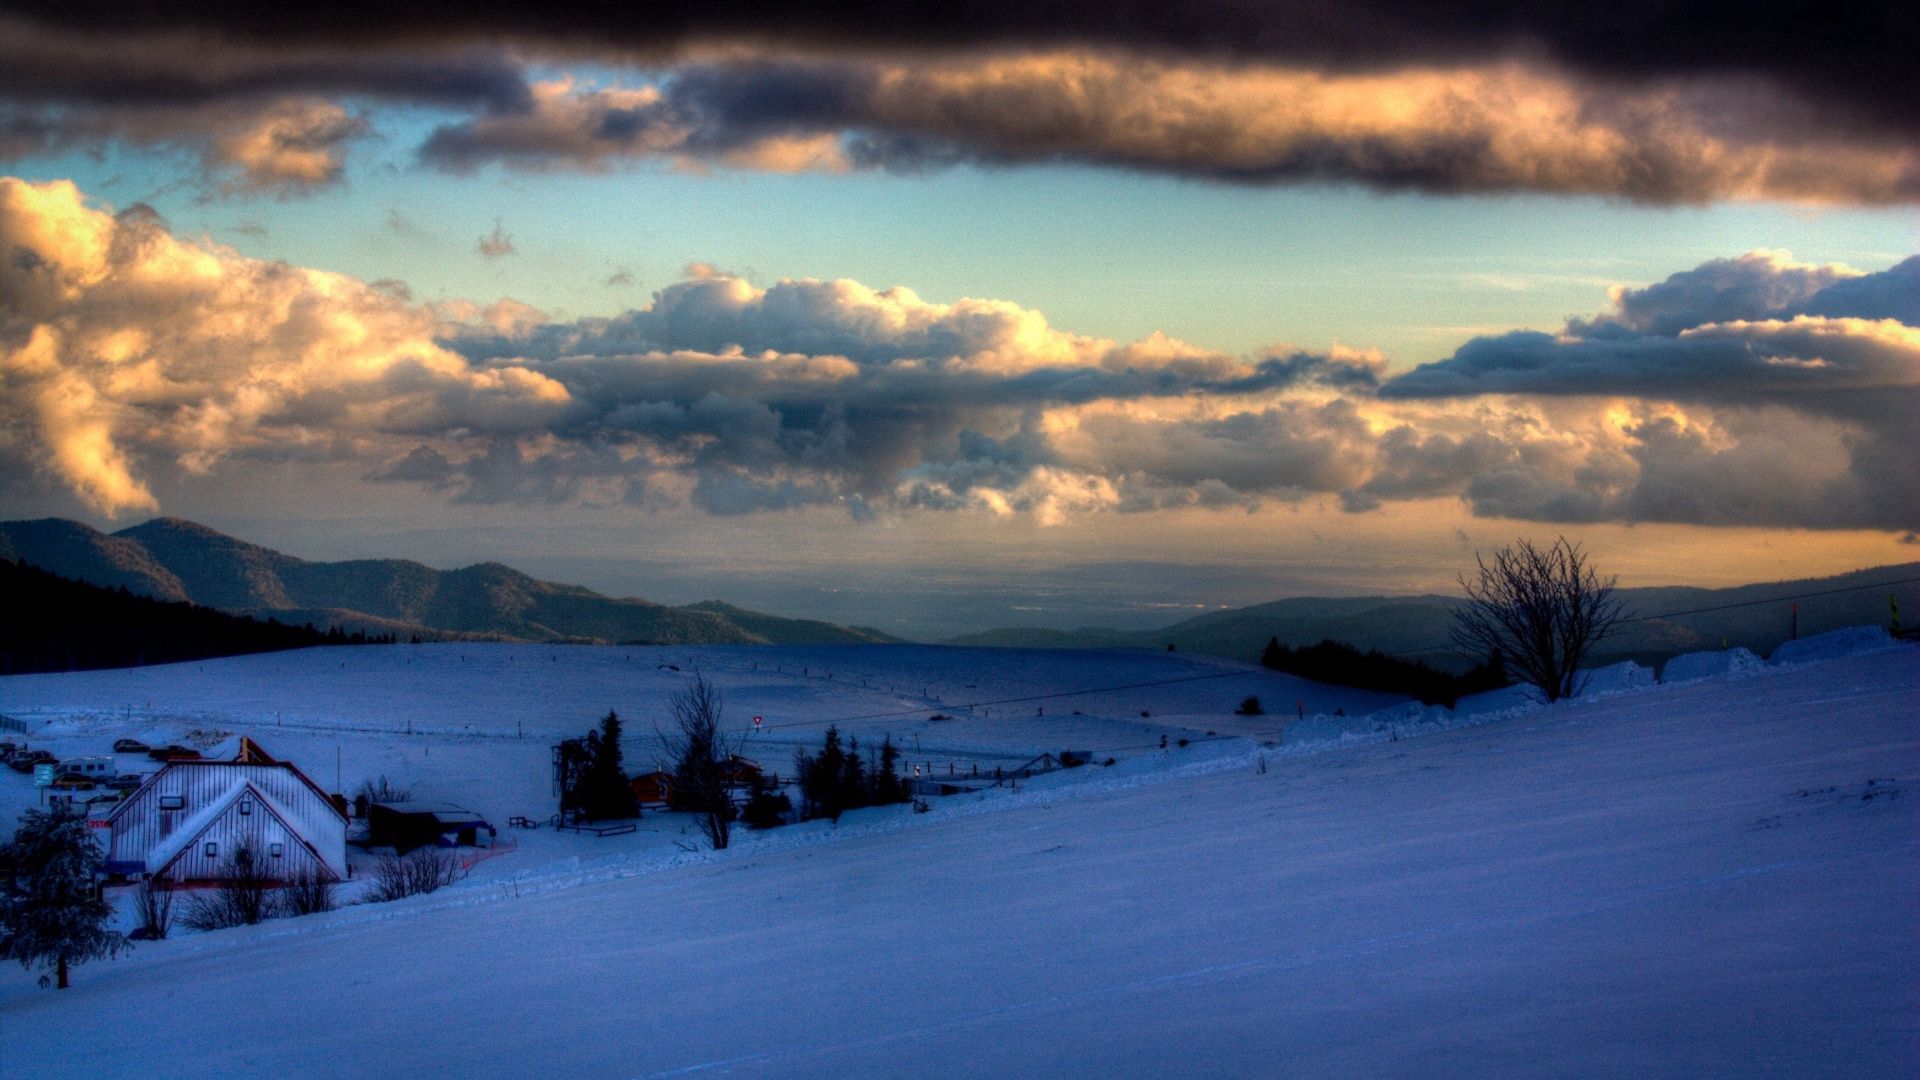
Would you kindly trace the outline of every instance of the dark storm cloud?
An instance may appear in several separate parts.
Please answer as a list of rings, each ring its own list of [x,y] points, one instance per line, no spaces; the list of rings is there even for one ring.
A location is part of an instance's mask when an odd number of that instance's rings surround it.
[[[1479,61],[1512,54],[1537,54],[1590,74],[1631,79],[1703,75],[1752,75],[1789,85],[1836,108],[1838,120],[1898,132],[1920,111],[1920,87],[1903,77],[1920,45],[1920,19],[1909,4],[1832,4],[1790,0],[1733,5],[1715,1],[1626,0],[1603,7],[1490,0],[1435,4],[1412,0],[1371,0],[1335,5],[1305,0],[1214,0],[1172,4],[1135,0],[977,0],[961,4],[917,5],[861,0],[798,5],[757,0],[735,3],[525,3],[491,0],[393,5],[356,0],[336,3],[234,4],[209,0],[157,0],[132,6],[107,0],[8,0],[0,10],[91,33],[156,33],[189,29],[271,47],[513,40],[579,48],[630,48],[655,54],[695,43],[731,41],[908,49],[1110,47],[1146,52],[1285,62],[1338,69]]]
[[[1886,205],[1920,198],[1911,116],[1920,111],[1920,81],[1901,76],[1915,48],[1915,19],[1905,7],[1630,3],[1598,13],[1549,5],[1375,3],[988,3],[958,5],[308,5],[0,3],[0,103],[0,126],[60,125],[67,139],[144,136],[129,118],[87,127],[86,110],[209,107],[299,96],[436,103],[471,113],[439,127],[419,149],[422,162],[457,173],[486,168],[603,170],[637,159],[780,170],[878,168],[909,173],[953,165],[1070,162],[1248,184],[1338,182],[1439,193],[1523,191],[1616,196],[1659,204],[1759,198]],[[531,64],[652,71],[653,88],[542,94]]]

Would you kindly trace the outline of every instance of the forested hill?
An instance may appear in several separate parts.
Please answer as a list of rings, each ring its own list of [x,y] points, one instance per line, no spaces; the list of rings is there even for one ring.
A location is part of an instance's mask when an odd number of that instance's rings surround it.
[[[612,598],[578,586],[542,581],[497,562],[444,571],[399,558],[323,562],[303,560],[182,519],[158,518],[109,535],[70,519],[0,522],[0,558],[17,559],[72,578],[166,600],[184,600],[233,613],[406,637],[671,644],[843,644],[894,640],[877,631],[778,617],[712,603],[678,608],[636,598]]]
[[[106,588],[75,581],[21,563],[0,559],[0,594],[8,599],[8,616],[0,622],[0,675],[122,667],[175,662],[330,644],[365,644],[369,637],[236,616],[181,601],[165,601],[134,595],[123,588]]]

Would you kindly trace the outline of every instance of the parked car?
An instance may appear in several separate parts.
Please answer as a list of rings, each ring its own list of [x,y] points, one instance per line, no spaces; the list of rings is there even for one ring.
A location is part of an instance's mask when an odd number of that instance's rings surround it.
[[[8,767],[19,773],[31,773],[35,764],[33,760],[24,755],[17,755],[6,762]]]
[[[93,779],[77,773],[69,773],[57,777],[51,784],[52,789],[58,791],[92,791],[97,785]]]
[[[104,782],[105,787],[118,791],[129,791],[136,790],[144,781],[145,777],[135,774],[122,774]]]
[[[166,746],[152,748],[148,752],[148,757],[156,761],[185,760],[196,760],[201,756],[197,750],[175,744]]]
[[[115,753],[147,753],[151,748],[146,744],[138,740],[129,738],[123,738],[116,741],[112,746]]]

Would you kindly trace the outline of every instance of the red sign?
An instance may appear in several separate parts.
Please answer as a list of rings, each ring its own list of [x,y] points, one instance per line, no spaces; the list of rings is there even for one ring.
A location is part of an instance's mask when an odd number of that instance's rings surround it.
[[[758,715],[753,717],[753,722],[757,730],[762,725],[763,717]]]
[[[92,829],[109,829],[111,824],[110,820],[103,818],[89,819],[87,823],[88,827]]]

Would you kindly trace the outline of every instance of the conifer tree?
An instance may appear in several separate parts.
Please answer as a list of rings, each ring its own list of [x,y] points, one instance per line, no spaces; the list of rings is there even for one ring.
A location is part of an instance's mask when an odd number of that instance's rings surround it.
[[[50,811],[29,809],[3,855],[15,866],[14,882],[0,897],[0,957],[18,960],[24,967],[51,970],[56,988],[68,988],[70,966],[92,959],[112,956],[128,946],[123,935],[107,928],[113,908],[99,896],[94,879],[103,857],[84,817],[57,807]],[[42,973],[38,983],[48,986],[50,977]]]

